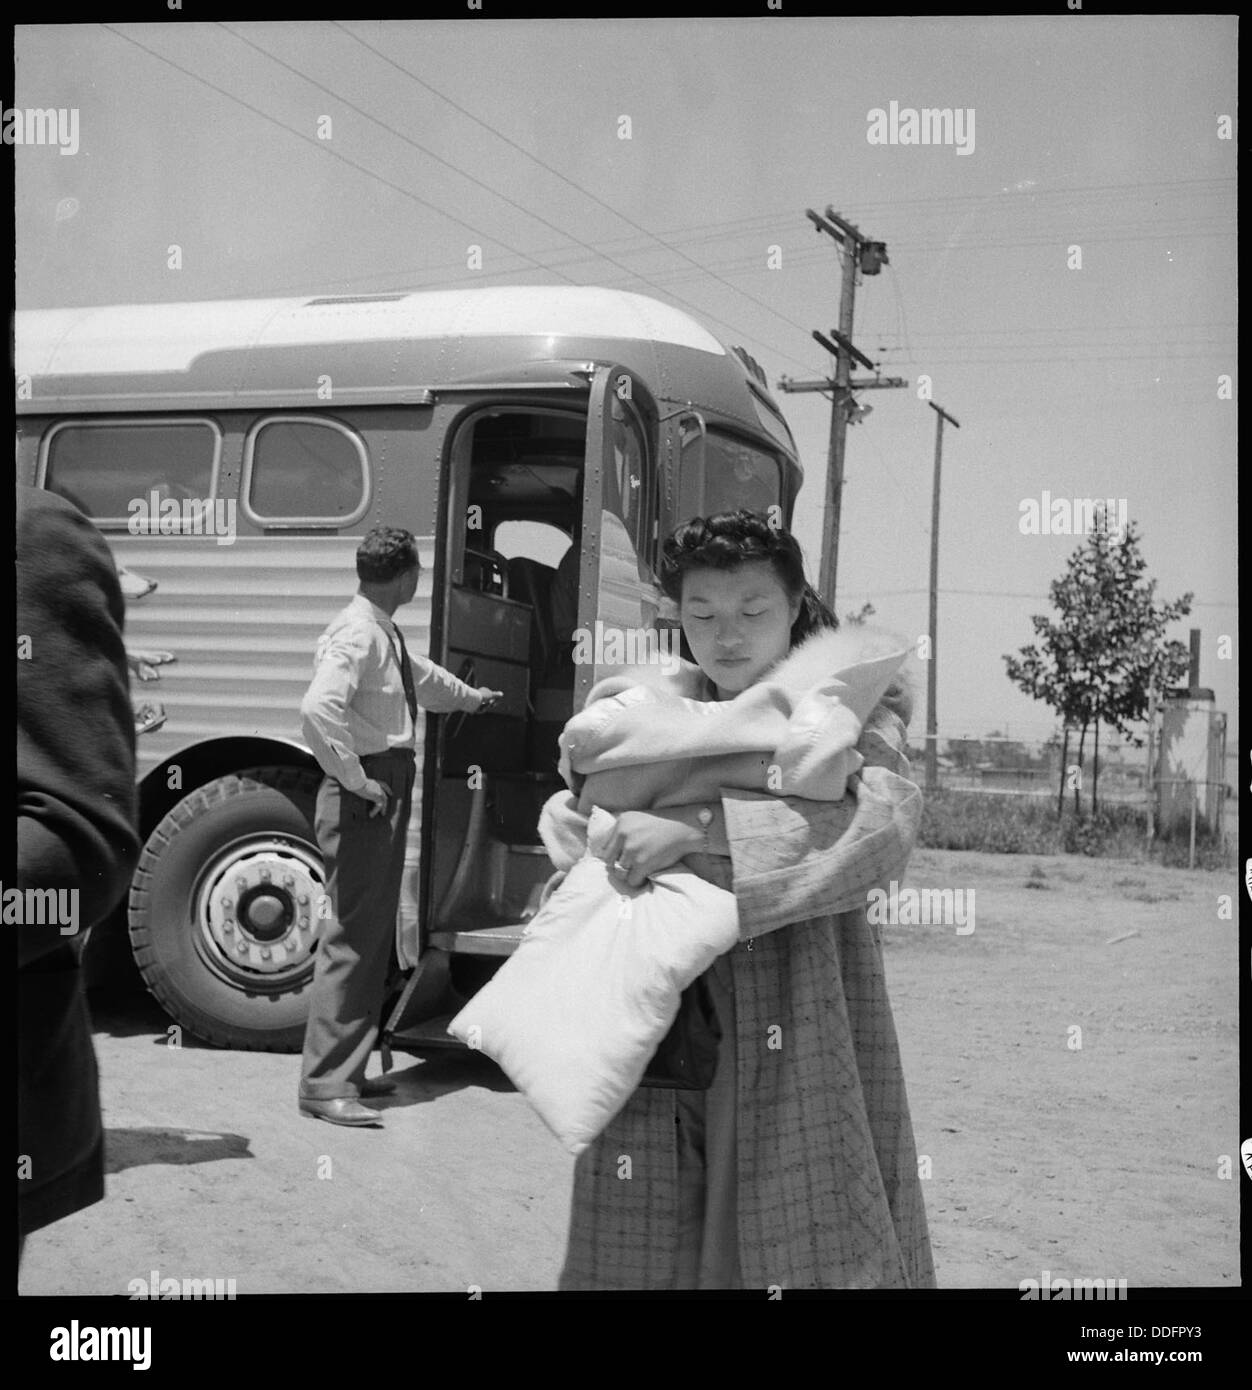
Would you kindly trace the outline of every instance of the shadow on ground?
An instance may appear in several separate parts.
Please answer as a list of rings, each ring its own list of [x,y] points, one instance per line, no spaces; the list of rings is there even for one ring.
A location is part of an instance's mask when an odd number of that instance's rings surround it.
[[[222,1160],[254,1157],[246,1137],[235,1133],[209,1132],[181,1129],[145,1127],[141,1128],[108,1128],[105,1132],[105,1171],[109,1176],[131,1168],[153,1165],[184,1166]]]
[[[434,1101],[453,1092],[469,1088],[478,1088],[496,1092],[511,1092],[516,1089],[498,1066],[482,1053],[466,1049],[433,1048],[407,1059],[412,1064],[403,1068],[396,1066],[388,1076],[398,1084],[395,1094],[370,1100],[371,1106],[383,1110],[399,1108]]]

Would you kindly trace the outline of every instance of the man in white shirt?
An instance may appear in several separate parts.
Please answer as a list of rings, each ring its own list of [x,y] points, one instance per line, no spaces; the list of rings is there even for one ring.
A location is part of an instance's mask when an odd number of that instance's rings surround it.
[[[361,1096],[388,1094],[395,1086],[384,1079],[365,1081],[366,1063],[378,1035],[379,1013],[396,922],[415,769],[414,732],[418,705],[436,713],[483,711],[502,697],[502,692],[469,686],[425,657],[411,658],[392,614],[416,594],[420,567],[415,537],[402,528],[375,526],[357,550],[358,593],[324,631],[317,645],[314,676],[301,704],[304,737],[325,774],[316,803],[316,834],[325,860],[331,916],[324,920],[316,955],[298,1098],[300,1113],[344,1125],[380,1125],[380,1114],[360,1104]]]

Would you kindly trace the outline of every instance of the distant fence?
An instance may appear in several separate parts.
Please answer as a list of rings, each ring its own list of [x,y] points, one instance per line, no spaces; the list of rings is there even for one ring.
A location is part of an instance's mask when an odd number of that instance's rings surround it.
[[[1016,739],[1003,735],[958,738],[938,735],[937,781],[939,789],[991,795],[1057,800],[1062,779],[1060,740]],[[1231,785],[1204,777],[1162,776],[1159,764],[1155,779],[1150,775],[1148,747],[1137,749],[1123,741],[1101,742],[1096,804],[1131,805],[1154,818],[1158,831],[1164,818],[1174,822],[1187,821],[1194,812],[1200,822],[1221,835],[1233,818],[1237,802]],[[1084,806],[1089,806],[1096,768],[1089,734],[1081,764],[1079,795]],[[908,753],[916,780],[923,783],[926,773],[926,735],[912,732]],[[1069,769],[1078,768],[1077,735],[1072,732],[1065,760]],[[1075,793],[1068,785],[1064,796],[1071,805]],[[1224,761],[1204,770],[1225,771]]]

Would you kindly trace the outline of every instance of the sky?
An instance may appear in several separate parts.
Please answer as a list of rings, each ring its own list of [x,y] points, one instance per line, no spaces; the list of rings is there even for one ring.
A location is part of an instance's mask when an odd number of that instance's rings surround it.
[[[919,395],[919,379],[961,426],[944,430],[939,553],[938,723],[941,735],[1046,738],[1055,717],[1008,682],[1002,656],[1033,640],[1030,615],[1050,612],[1046,590],[1082,537],[1021,533],[1022,504],[1060,498],[1124,498],[1161,600],[1195,592],[1193,612],[1169,631],[1203,630],[1202,676],[1237,735],[1237,656],[1219,658],[1219,637],[1236,633],[1235,402],[1218,389],[1224,374],[1236,385],[1235,140],[1222,138],[1221,117],[1236,115],[1236,19],[1073,16],[1041,18],[425,21],[26,26],[15,29],[15,107],[78,109],[78,150],[15,146],[18,308],[515,284],[603,284],[657,297],[689,312],[725,342],[742,344],[777,381],[827,377],[834,365],[810,334],[839,324],[839,253],[804,215],[829,206],[887,248],[890,265],[857,285],[853,341],[906,388],[864,391],[871,414],[848,431],[836,608],[845,613],[872,602],[877,621],[913,640],[926,632],[935,416]],[[778,394],[806,469],[794,526],[817,580],[831,406],[821,394]],[[870,143],[871,111],[898,108],[966,111],[964,152],[954,143]],[[467,247],[483,246],[483,269],[467,270]],[[182,268],[168,267],[169,245],[182,247]]]

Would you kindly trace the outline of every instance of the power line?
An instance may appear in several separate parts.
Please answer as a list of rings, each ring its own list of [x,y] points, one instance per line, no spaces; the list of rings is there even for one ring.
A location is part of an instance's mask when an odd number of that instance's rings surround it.
[[[1044,187],[1029,190],[1028,195],[1032,201],[1042,198],[1063,198],[1086,194],[1104,195],[1105,199],[1130,201],[1130,195],[1156,199],[1148,190],[1156,188],[1188,188],[1188,207],[1195,198],[1207,196],[1233,196],[1237,189],[1235,176],[1213,176],[1191,179],[1145,181],[1141,183]],[[895,198],[885,201],[854,199],[858,207],[879,216],[899,207],[915,207],[948,204],[962,207],[986,201],[989,194],[966,194],[934,195],[917,198]],[[690,233],[700,233],[721,228],[743,227],[760,222],[787,224],[794,215],[793,209],[787,208],[736,219],[726,219],[669,229],[664,235],[678,237]],[[1198,185],[1214,185],[1208,194],[1198,191]]]
[[[509,245],[497,237],[488,236],[465,221],[330,147],[326,142],[305,134],[200,75],[169,58],[109,24],[101,24],[102,27],[161,62],[207,87],[295,137],[386,186],[414,202],[465,227],[475,235],[501,246],[547,273],[556,275],[570,283],[567,276]]]
[[[219,21],[218,26],[262,56],[315,87],[333,100],[353,111],[456,174],[546,227],[568,241],[572,241],[590,253],[592,257],[606,259],[634,278],[640,278],[625,265],[604,254],[572,234],[470,173],[462,166],[455,165],[424,145],[398,130],[388,122],[372,115],[341,94],[329,88],[315,78],[276,55],[264,49],[225,24]]]
[[[1060,356],[1023,357],[1001,355],[991,358],[968,358],[936,353],[925,353],[925,370],[937,365],[958,366],[980,365],[1008,367],[1057,363],[1081,364],[1088,363],[1150,361],[1163,362],[1165,358],[1162,351],[1138,354],[1131,354],[1110,350],[1092,355],[1067,354]],[[1228,358],[1232,349],[1200,345],[1202,350],[1192,353],[1182,353],[1178,349],[1189,345],[1169,345],[1169,360],[1203,360]]]
[[[526,215],[539,222],[567,240],[573,242],[588,252],[593,259],[606,260],[627,275],[632,282],[640,282],[665,294],[665,291],[648,277],[631,268],[542,216],[525,207],[503,193],[464,171],[398,130],[387,122],[372,115],[346,98],[326,86],[305,72],[257,45],[223,24],[218,25],[256,51],[317,88],[336,101],[340,102],[368,120],[377,125],[424,154],[465,177],[491,194],[500,198]],[[720,324],[738,336],[744,336],[741,329],[709,313],[700,306],[671,293],[669,297],[685,305],[703,318]],[[369,51],[385,61],[409,78],[423,86],[430,86],[391,59],[357,38],[342,26],[336,23],[335,27],[342,29],[344,33]],[[772,343],[763,343],[772,351],[797,365],[805,365]],[[528,153],[523,148],[485,123],[480,121],[489,130],[524,153]],[[801,327],[758,299],[757,302],[795,327]],[[565,181],[597,201],[604,202],[569,179]],[[756,298],[738,290],[728,282],[722,281],[731,288],[751,299]],[[616,213],[633,226],[639,226],[623,214]],[[449,98],[443,97],[459,110],[463,110]],[[644,228],[638,228],[646,235],[652,235]],[[616,211],[606,203],[603,205],[611,211]],[[435,94],[442,97],[434,88],[429,88]]]
[[[908,522],[915,527],[922,536],[929,540],[929,532],[907,507],[908,491],[900,482],[889,464],[872,431],[867,431],[865,437],[879,465],[886,473],[895,488],[899,498],[904,515]]]
[[[1047,248],[1077,242],[1085,246],[1100,246],[1157,241],[1166,241],[1174,244],[1198,238],[1209,239],[1237,236],[1235,229],[1224,226],[1210,231],[1196,230],[1158,235],[1137,233],[1124,236],[1082,233],[1067,227],[1047,236],[990,242],[971,242],[961,245],[941,246],[937,243],[892,242],[895,255],[923,255],[935,252],[1029,249],[1039,247]],[[761,252],[759,248],[726,260],[695,261],[685,256],[694,268],[652,272],[655,280],[671,285],[709,276],[727,284],[720,271],[730,274],[766,271]],[[775,275],[826,263],[819,252],[786,250],[778,270],[768,272]],[[793,322],[786,314],[778,314],[789,322]],[[747,291],[736,290],[750,298]]]
[[[569,186],[619,218],[640,233],[672,253],[680,256],[703,274],[707,274],[733,291],[786,322],[803,333],[808,333],[804,326],[779,311],[773,306],[733,284],[701,264],[608,202],[535,155],[520,144],[387,55],[381,52],[336,21],[332,21],[346,36],[431,93]]]
[[[780,234],[792,214],[787,210],[728,221],[702,224],[661,234],[669,239],[696,242],[724,240],[766,233],[770,227],[778,228]],[[857,203],[870,213],[882,217],[888,216],[893,210],[927,200],[894,199],[888,202]],[[1057,234],[1068,231],[1077,216],[1058,209],[1044,210],[1043,215],[1052,217],[1062,224]],[[1196,217],[1193,211],[1180,210],[1178,217],[1178,235],[1196,227]],[[952,201],[958,204],[987,202],[985,195],[968,195]],[[908,248],[926,244],[910,242],[906,238],[894,237],[893,244]],[[1210,222],[1218,217],[1216,213],[1206,215]],[[1031,218],[1036,223],[1040,220],[1037,213]]]
[[[535,257],[520,251],[498,237],[490,236],[480,231],[470,223],[357,162],[328,146],[326,142],[306,135],[286,123],[155,50],[108,24],[103,27],[163,63],[186,76],[191,78],[271,124],[371,178],[416,203],[465,227],[475,235],[500,246],[548,274],[554,274],[568,283],[577,283],[555,267],[543,264]],[[685,303],[704,319],[721,324],[737,336],[744,336],[740,329],[688,302],[675,295],[669,297]],[[332,97],[348,106],[352,104],[305,74],[299,74]],[[799,366],[807,365],[772,344],[764,343],[767,348]],[[403,140],[409,139],[382,121],[361,112],[368,119],[386,128]],[[555,231],[589,250],[593,249],[552,224]],[[644,283],[649,283],[644,276],[635,276]],[[281,59],[273,59],[285,67]],[[542,221],[537,214],[530,214]]]
[[[945,338],[983,334],[998,335],[1058,332],[1072,332],[1087,335],[1094,332],[1131,330],[1159,334],[1162,330],[1162,324],[1140,323],[1142,324],[1056,326],[1052,327],[956,330],[941,333],[921,334],[920,337],[941,337]],[[1234,333],[1238,324],[1209,322],[1193,324],[1165,324],[1169,331],[1197,329],[1229,330]]]
[[[772,213],[756,214],[749,217],[698,224],[653,233],[645,230],[643,242],[654,242],[659,238],[667,244],[678,241],[694,244],[740,238],[764,233],[772,226],[778,235],[795,235],[783,227],[794,218],[794,208]],[[913,199],[894,200],[890,202],[867,204],[871,208],[880,208],[887,212],[894,208],[930,202],[951,201],[959,204],[986,202],[985,195],[955,195],[951,198]],[[607,240],[605,246],[621,253],[643,248],[640,238],[626,236]],[[1194,214],[1180,212],[1180,234],[1196,225]],[[805,256],[805,263],[816,262],[819,258],[818,254],[798,253]],[[908,248],[913,244],[896,238],[894,244]],[[797,253],[793,252],[790,260],[794,261]],[[470,119],[480,120],[469,112]],[[1034,192],[1031,198],[1043,195]],[[421,80],[406,73],[415,81]],[[526,152],[531,159],[538,158]],[[761,224],[759,228],[754,228],[753,224]],[[1062,231],[1069,232],[1068,225]]]

